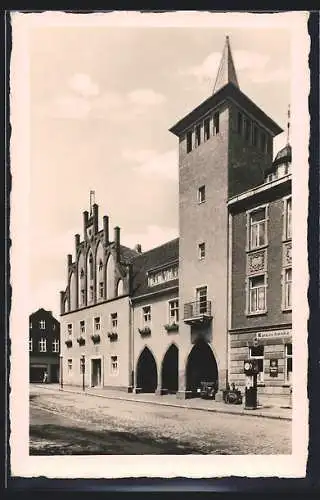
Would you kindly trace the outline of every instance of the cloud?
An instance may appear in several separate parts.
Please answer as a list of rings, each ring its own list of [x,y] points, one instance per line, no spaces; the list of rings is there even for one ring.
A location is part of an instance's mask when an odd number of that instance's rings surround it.
[[[150,152],[147,153],[147,155],[145,150],[140,150],[131,153],[131,158],[133,161],[138,159],[140,155],[141,160],[145,154],[146,160],[142,161],[138,165],[134,167],[135,172],[139,173],[141,175],[147,176],[156,177],[173,181],[178,181],[178,154],[177,150],[171,150],[161,154],[154,154],[153,156],[149,155],[149,159],[147,156]],[[126,159],[130,161],[130,155],[128,151],[126,153]]]
[[[274,70],[268,70],[268,64],[271,58],[267,55],[253,51],[241,50],[235,50],[233,53],[234,62],[237,73],[244,72],[250,80],[256,83],[264,83],[274,81],[284,81],[289,77],[288,72],[281,68]],[[201,83],[207,80],[214,81],[218,70],[221,59],[221,52],[212,52],[198,65],[182,70],[179,74],[195,76]]]
[[[92,79],[88,74],[81,73],[77,73],[72,76],[68,81],[68,85],[70,89],[84,97],[91,97],[99,95],[99,86]]]
[[[85,86],[86,79],[78,78],[73,86],[74,93],[69,92],[56,97],[48,103],[41,107],[41,113],[49,117],[67,119],[81,119],[89,117],[96,118],[102,118],[107,117],[117,121],[125,119],[130,120],[137,118],[141,115],[149,112],[151,106],[158,106],[166,100],[164,96],[150,89],[136,89],[126,94],[122,94],[117,92],[106,91],[100,94],[95,94],[96,90],[90,86],[88,80]]]
[[[123,244],[124,244],[132,248],[139,242],[142,246],[142,251],[146,251],[150,249],[160,245],[177,237],[178,237],[178,229],[173,227],[169,227],[154,225],[148,225],[145,231],[138,233],[127,233],[123,238]]]
[[[152,106],[162,104],[166,99],[164,95],[158,93],[151,89],[138,89],[128,93],[128,99],[131,103],[140,105],[145,106]]]

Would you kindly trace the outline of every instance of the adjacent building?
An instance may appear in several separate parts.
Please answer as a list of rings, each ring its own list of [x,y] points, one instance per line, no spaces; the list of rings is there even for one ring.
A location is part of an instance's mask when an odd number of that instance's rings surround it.
[[[47,382],[59,382],[60,342],[60,323],[54,317],[50,311],[41,308],[29,316],[29,374],[30,382],[43,382],[45,373],[47,374]]]
[[[98,228],[98,206],[92,202],[89,212],[84,212],[83,238],[76,234],[74,257],[67,257],[67,288],[61,294],[62,355],[64,383],[111,386],[139,392],[176,393],[178,397],[195,396],[202,380],[216,381],[219,388],[218,398],[229,382],[244,385],[243,362],[249,357],[260,358],[259,394],[284,396],[289,392],[292,371],[291,296],[291,151],[289,144],[273,158],[273,138],[283,130],[240,90],[229,42],[227,37],[212,95],[174,125],[170,130],[179,140],[179,238],[143,253],[139,245],[133,250],[120,245],[120,229],[115,227],[113,241],[109,239],[108,217],[103,217],[103,230]]]

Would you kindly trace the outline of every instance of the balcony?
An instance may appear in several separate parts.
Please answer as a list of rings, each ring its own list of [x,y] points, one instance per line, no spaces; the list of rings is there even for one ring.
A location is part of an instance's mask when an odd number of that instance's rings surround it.
[[[202,324],[212,321],[211,306],[211,301],[205,301],[201,300],[199,301],[195,301],[184,304],[184,322],[189,325]]]

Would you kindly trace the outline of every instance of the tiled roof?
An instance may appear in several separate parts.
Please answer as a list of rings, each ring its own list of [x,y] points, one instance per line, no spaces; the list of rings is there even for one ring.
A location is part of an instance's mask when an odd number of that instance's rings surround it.
[[[123,245],[120,245],[120,249],[121,261],[123,261],[125,263],[129,263],[138,256],[141,254],[137,252],[137,251]]]
[[[179,237],[162,245],[140,254],[132,262],[132,296],[137,297],[144,294],[151,293],[175,286],[178,286],[178,279],[176,279],[150,287],[148,287],[147,275],[147,271],[177,261],[179,257]]]

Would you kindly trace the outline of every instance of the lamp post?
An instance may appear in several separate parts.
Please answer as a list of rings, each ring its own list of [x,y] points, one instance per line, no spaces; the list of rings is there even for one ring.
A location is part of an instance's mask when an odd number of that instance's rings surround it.
[[[81,355],[81,363],[82,379],[82,390],[85,391],[85,356],[83,355]]]
[[[59,359],[60,357],[60,389],[63,390],[63,357],[60,353]]]

